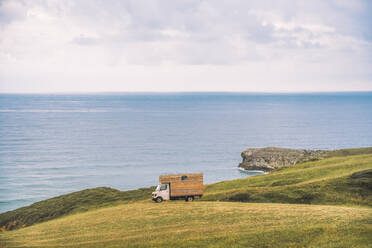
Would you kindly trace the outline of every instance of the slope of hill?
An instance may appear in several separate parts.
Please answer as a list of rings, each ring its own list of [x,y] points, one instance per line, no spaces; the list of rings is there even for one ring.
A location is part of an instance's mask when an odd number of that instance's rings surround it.
[[[135,202],[112,207],[104,208],[64,217],[18,230],[0,233],[0,247],[369,247],[372,241],[371,208],[356,208],[333,206],[254,203],[226,202],[197,202],[187,203],[183,201],[167,202],[160,204],[153,203],[148,200],[144,202]]]
[[[359,155],[329,158],[321,160],[303,163],[298,165],[273,171],[266,175],[228,181],[213,184],[208,186],[203,200],[220,201],[266,202],[289,203],[325,204],[340,205],[359,205],[372,206],[372,154],[366,154],[364,155]]]

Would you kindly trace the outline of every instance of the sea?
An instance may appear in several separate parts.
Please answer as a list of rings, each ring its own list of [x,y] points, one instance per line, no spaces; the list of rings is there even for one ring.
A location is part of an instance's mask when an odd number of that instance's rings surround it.
[[[48,198],[84,189],[103,186],[124,190],[134,189],[156,185],[160,174],[203,172],[205,184],[257,175],[263,173],[238,170],[238,166],[241,161],[241,153],[245,148],[273,146],[292,148],[319,149],[334,149],[372,146],[372,92],[269,94],[247,93],[211,93],[111,93],[89,94],[0,94],[0,213],[15,209]]]

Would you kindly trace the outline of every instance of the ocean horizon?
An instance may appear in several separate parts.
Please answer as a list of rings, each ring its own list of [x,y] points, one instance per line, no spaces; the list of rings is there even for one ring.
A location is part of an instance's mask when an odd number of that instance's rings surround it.
[[[125,190],[156,185],[160,174],[198,172],[204,173],[205,183],[212,183],[255,175],[260,172],[248,172],[239,170],[238,165],[241,161],[240,153],[246,148],[272,146],[319,150],[365,147],[372,146],[372,92],[265,93],[207,92],[108,93],[104,93],[0,94],[0,213],[30,204],[44,199],[88,188],[104,186]]]

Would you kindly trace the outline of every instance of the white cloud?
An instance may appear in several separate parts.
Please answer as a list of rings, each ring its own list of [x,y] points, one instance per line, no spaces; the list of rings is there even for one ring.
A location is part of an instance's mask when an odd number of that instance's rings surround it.
[[[125,1],[24,1],[6,0],[0,2],[0,91],[149,91],[153,90],[174,91],[249,91],[358,90],[372,90],[372,42],[368,39],[372,32],[368,28],[372,21],[365,17],[372,8],[367,1],[277,1],[216,0],[152,1],[131,0]]]

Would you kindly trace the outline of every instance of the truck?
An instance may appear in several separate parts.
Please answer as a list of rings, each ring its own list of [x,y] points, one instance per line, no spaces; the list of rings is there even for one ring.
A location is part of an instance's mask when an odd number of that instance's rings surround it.
[[[194,199],[202,197],[204,192],[203,185],[203,173],[191,173],[187,174],[177,174],[159,175],[159,184],[154,192],[152,192],[152,200],[159,203],[165,200],[172,200],[183,199],[189,202],[194,200]]]

